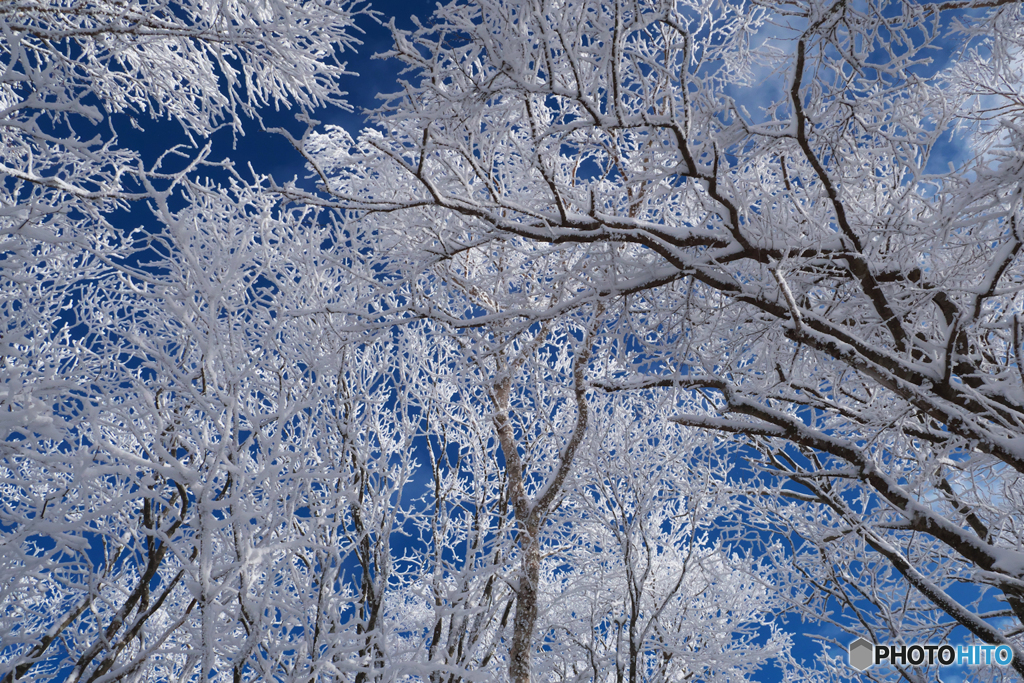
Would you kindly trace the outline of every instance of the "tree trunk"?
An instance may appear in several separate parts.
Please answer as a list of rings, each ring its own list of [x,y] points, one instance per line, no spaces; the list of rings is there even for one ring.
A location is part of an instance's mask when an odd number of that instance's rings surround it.
[[[531,676],[532,637],[537,617],[537,603],[540,569],[539,529],[532,525],[524,525],[526,532],[523,545],[522,567],[517,594],[516,609],[513,626],[513,636],[510,655],[510,676],[512,683],[530,683]]]

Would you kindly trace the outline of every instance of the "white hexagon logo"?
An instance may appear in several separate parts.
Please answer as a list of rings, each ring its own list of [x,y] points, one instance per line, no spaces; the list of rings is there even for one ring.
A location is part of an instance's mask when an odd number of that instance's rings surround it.
[[[874,663],[874,647],[872,643],[863,638],[859,638],[848,645],[848,656],[850,666],[860,671],[864,671]]]

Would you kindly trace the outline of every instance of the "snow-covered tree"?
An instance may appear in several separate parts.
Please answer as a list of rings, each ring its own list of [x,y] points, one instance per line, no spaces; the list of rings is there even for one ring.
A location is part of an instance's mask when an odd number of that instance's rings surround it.
[[[258,121],[261,106],[289,107],[302,117],[318,105],[343,105],[341,52],[357,44],[351,32],[359,10],[346,2],[206,2],[179,1],[97,2],[13,0],[0,8],[0,235],[4,257],[0,262],[0,289],[5,315],[5,432],[43,416],[61,389],[53,376],[82,361],[81,354],[55,338],[68,316],[62,313],[83,295],[81,283],[94,282],[120,265],[153,259],[148,244],[110,226],[111,213],[132,203],[170,192],[180,180],[211,160],[210,135],[224,127],[241,136],[245,119]],[[118,134],[138,133],[144,126],[162,136],[179,129],[185,144],[165,151],[151,144],[146,154],[124,145]],[[37,402],[26,391],[42,392]],[[231,162],[216,162],[226,172]],[[161,231],[149,225],[149,236]]]
[[[268,454],[260,472],[310,436],[300,418],[311,410],[308,367],[282,358],[276,347],[287,336],[266,298],[277,282],[268,261],[283,231],[303,217],[277,211],[276,200],[237,180],[231,189],[196,180],[200,169],[214,166],[224,183],[232,176],[229,162],[210,163],[209,137],[225,126],[238,136],[264,105],[293,107],[300,116],[324,104],[342,105],[340,52],[356,44],[350,33],[358,10],[347,2],[13,2],[0,6],[0,306],[3,312],[0,382],[0,556],[0,680],[153,680],[236,672],[246,678],[245,663],[261,636],[246,616],[258,589],[275,586],[272,560],[279,549],[264,553],[258,547],[295,523],[269,512],[274,495],[288,496],[285,486],[265,487],[243,474],[251,451]],[[175,127],[187,144],[150,156],[124,145],[119,133]],[[152,210],[151,222],[135,234],[113,226],[113,214],[143,200]],[[265,520],[258,530],[224,517],[224,508]],[[294,263],[284,256],[278,274]]]
[[[428,398],[431,481],[418,522],[425,551],[401,559],[420,567],[406,576],[420,578],[392,589],[387,618],[388,644],[378,678],[405,672],[432,680],[463,679],[562,681],[678,680],[698,676],[704,680],[757,680],[760,670],[777,666],[791,672],[790,643],[774,618],[785,600],[775,592],[776,573],[769,563],[731,552],[735,533],[743,533],[741,498],[729,483],[729,465],[691,431],[681,430],[664,419],[674,392],[611,395],[590,389],[582,399],[574,397],[580,346],[588,341],[583,328],[569,341],[556,325],[527,328],[506,346],[486,323],[468,321],[460,330],[429,330],[430,382],[413,393]],[[575,455],[568,450],[579,423],[580,401],[586,401],[584,434]],[[494,387],[508,387],[508,405],[493,401]],[[506,455],[513,447],[520,462],[510,466]],[[448,344],[456,352],[445,357],[438,350]]]
[[[565,664],[546,660],[545,639],[565,613],[540,602],[554,590],[553,604],[598,598],[609,586],[571,580],[552,563],[587,554],[587,513],[565,501],[573,487],[575,458],[585,449],[616,449],[625,432],[588,423],[589,401],[614,402],[588,386],[594,333],[603,323],[603,305],[560,311],[560,300],[576,289],[571,254],[508,250],[485,258],[436,262],[411,291],[396,273],[428,256],[420,239],[382,257],[382,233],[375,213],[333,221],[309,207],[289,205],[214,157],[207,139],[222,127],[240,137],[265,105],[296,107],[301,118],[320,105],[342,105],[336,50],[351,47],[352,5],[329,3],[12,3],[0,8],[2,213],[3,403],[0,460],[0,680],[194,680],[367,681],[560,678]],[[148,128],[170,119],[190,142],[150,159],[120,143],[125,126]],[[668,554],[691,553],[721,574],[729,560],[711,540],[686,535],[684,525],[650,531]],[[757,592],[735,608],[739,630],[761,622],[770,602]],[[130,234],[112,217],[130,202],[145,202],[152,219]],[[677,650],[698,626],[674,627],[678,604],[659,622],[681,631],[657,636]],[[506,310],[528,299],[545,320],[539,324],[505,319]],[[702,578],[682,571],[671,594],[702,589]],[[764,653],[760,645],[728,641],[748,663]],[[400,328],[365,322],[382,311],[406,318]],[[417,319],[427,301],[437,309],[431,320]],[[635,429],[665,429],[657,415]],[[602,630],[606,615],[596,614],[587,631]],[[647,603],[631,612],[655,623]]]
[[[315,132],[312,108],[343,104],[340,79],[356,6],[326,2],[14,2],[0,6],[0,311],[0,680],[147,680],[653,680],[754,677],[767,656],[789,668],[786,639],[766,615],[788,608],[846,635],[902,643],[969,637],[1013,648],[1015,674],[1024,674],[1024,497],[1024,302],[1021,298],[1024,19],[1019,2],[663,0],[454,0],[412,32],[393,31],[408,80],[356,141],[337,127]],[[295,142],[322,184],[318,192],[243,179],[205,141],[222,128],[239,136],[265,105],[293,108],[312,128]],[[167,118],[190,144],[147,159],[118,136]],[[135,234],[113,228],[111,214],[141,200],[154,218]],[[903,667],[873,673],[926,681],[935,670]]]
[[[419,564],[419,579],[392,590],[375,675],[385,680],[399,670],[437,680],[487,675],[501,681],[630,678],[636,682],[664,674],[751,677],[770,660],[789,667],[786,639],[771,639],[770,614],[777,609],[770,567],[757,576],[757,560],[743,560],[713,526],[727,512],[740,516],[738,496],[727,484],[728,463],[707,466],[682,493],[686,455],[701,445],[695,434],[665,422],[666,413],[649,402],[658,398],[671,408],[672,389],[655,389],[646,395],[610,394],[591,385],[607,373],[596,333],[611,326],[600,298],[580,307],[572,300],[589,275],[574,248],[551,248],[522,240],[449,255],[431,253],[432,221],[397,227],[390,213],[369,211],[350,217],[344,224],[366,247],[362,266],[388,305],[357,312],[354,305],[323,302],[321,311],[347,314],[351,329],[403,320],[400,336],[426,335],[416,354],[430,384],[405,377],[402,390],[421,397],[432,482],[418,523],[425,552],[402,558],[402,564]],[[607,636],[610,623],[628,612],[633,620],[631,638],[592,655],[601,661],[596,670],[584,649],[565,647],[566,629]],[[623,472],[657,471],[671,452],[678,462],[664,480],[643,481],[607,469],[608,461],[621,457]],[[577,602],[605,603],[609,595],[626,589],[631,581],[634,598],[627,608],[616,598],[604,611],[576,609]],[[620,518],[631,520],[615,548],[595,539]],[[706,622],[689,600],[696,593],[704,594],[722,618]],[[595,502],[611,488],[627,500]],[[727,587],[720,593],[705,584],[710,575]],[[658,559],[643,554],[645,542],[657,547]],[[617,505],[609,520],[594,510]],[[715,494],[695,494],[702,486],[721,490]],[[675,658],[669,667],[658,658]]]
[[[542,632],[547,646],[540,654],[541,670],[559,670],[558,681],[642,681],[762,679],[774,663],[786,668],[790,643],[775,615],[787,608],[777,584],[785,578],[761,560],[734,551],[736,535],[744,533],[741,498],[731,484],[730,464],[714,447],[713,437],[701,443],[698,433],[679,429],[664,418],[676,409],[673,393],[639,392],[596,400],[592,417],[597,426],[593,447],[583,453],[557,525],[563,539],[549,553]]]
[[[393,56],[407,64],[406,83],[377,113],[378,129],[353,142],[336,130],[307,135],[304,148],[330,199],[282,187],[289,196],[379,215],[381,245],[392,253],[392,274],[403,276],[500,252],[517,255],[514,267],[558,253],[564,266],[538,286],[560,293],[540,307],[530,286],[511,286],[501,311],[469,309],[455,318],[485,317],[526,328],[604,306],[606,323],[590,332],[607,371],[597,384],[611,391],[677,387],[699,398],[670,419],[683,426],[719,432],[736,459],[752,463],[749,522],[792,545],[769,555],[805,577],[793,598],[843,631],[886,643],[946,638],[955,627],[984,643],[1010,645],[1017,674],[1024,674],[1024,553],[1020,539],[1024,428],[1021,231],[1024,16],[1018,2],[760,2],[637,0],[480,0],[449,3],[411,33],[396,30]],[[426,299],[408,301],[407,312],[446,321],[453,316]],[[927,673],[905,668],[888,672],[914,680]]]

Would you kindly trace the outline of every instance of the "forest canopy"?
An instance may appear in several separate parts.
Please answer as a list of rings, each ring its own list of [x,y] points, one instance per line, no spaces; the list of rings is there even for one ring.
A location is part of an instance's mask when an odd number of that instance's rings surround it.
[[[97,0],[13,0],[0,7],[0,624],[0,681],[510,681],[825,681],[851,677],[848,643],[992,645],[1012,652],[1011,663],[970,669],[970,680],[1016,680],[1024,675],[1024,206],[1024,11],[1017,1],[455,0],[407,21],[346,0]],[[401,68],[395,84],[357,76],[353,63],[371,26],[391,34],[383,57]],[[940,665],[902,662],[868,668],[869,680],[939,681]],[[383,91],[358,130],[337,123],[353,92]],[[261,154],[254,133],[273,133],[294,156],[295,178]]]

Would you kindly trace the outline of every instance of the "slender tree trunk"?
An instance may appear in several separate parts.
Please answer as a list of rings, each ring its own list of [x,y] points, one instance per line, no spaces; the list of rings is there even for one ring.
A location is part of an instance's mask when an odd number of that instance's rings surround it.
[[[540,532],[545,516],[557,503],[559,493],[571,469],[576,452],[582,442],[588,424],[589,414],[585,396],[586,390],[585,374],[591,351],[591,336],[604,308],[598,304],[587,332],[574,360],[573,375],[577,414],[573,431],[559,457],[555,472],[534,501],[526,494],[524,464],[521,458],[510,418],[510,403],[511,382],[507,367],[499,359],[498,370],[506,376],[492,387],[492,398],[496,411],[493,419],[499,443],[505,456],[509,496],[521,535],[518,540],[522,551],[521,569],[516,604],[509,668],[511,683],[531,683],[532,638],[537,617],[537,601],[541,563]]]
[[[532,637],[537,617],[537,601],[540,573],[540,556],[539,529],[532,525],[524,525],[526,532],[522,548],[522,566],[517,593],[516,610],[513,625],[513,636],[510,654],[510,676],[512,683],[530,683],[531,676]]]

